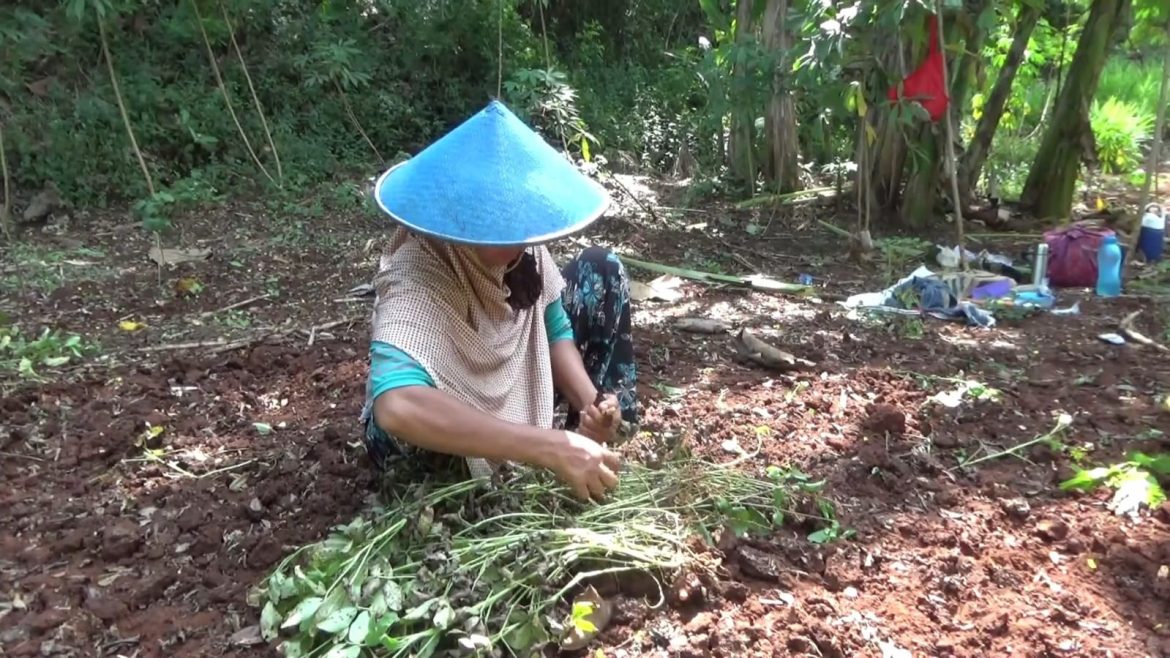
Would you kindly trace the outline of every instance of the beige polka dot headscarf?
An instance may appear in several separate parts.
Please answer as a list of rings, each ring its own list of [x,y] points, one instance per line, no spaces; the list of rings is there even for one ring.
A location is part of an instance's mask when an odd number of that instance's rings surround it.
[[[383,256],[375,282],[377,294],[371,339],[394,345],[416,359],[431,376],[438,388],[475,408],[509,422],[551,428],[554,396],[548,340],[543,310],[560,295],[565,283],[546,248],[535,248],[544,283],[539,302],[528,310],[514,312],[506,300],[508,292],[502,281],[505,268],[489,268],[480,263],[471,249],[409,235],[402,228]],[[489,475],[493,467],[480,458],[467,460],[474,478]]]

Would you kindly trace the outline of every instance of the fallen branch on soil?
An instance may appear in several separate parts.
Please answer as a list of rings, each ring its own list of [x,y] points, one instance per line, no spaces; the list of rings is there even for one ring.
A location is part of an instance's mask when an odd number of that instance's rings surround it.
[[[1043,235],[1039,234],[1024,233],[1002,232],[998,233],[994,232],[978,232],[976,233],[970,233],[965,236],[977,241],[1004,239],[1005,240],[1038,240],[1043,239]]]
[[[23,459],[32,461],[41,462],[46,461],[42,458],[30,455],[26,455],[22,454],[5,451],[0,451],[0,456],[18,459]]]
[[[745,277],[732,275],[706,272],[639,260],[628,256],[622,255],[621,260],[625,264],[648,271],[663,274],[669,274],[698,281],[726,283],[749,288],[786,294],[803,294],[812,290],[810,286],[782,282],[762,276]]]
[[[222,313],[239,309],[269,298],[269,294],[265,293],[218,309],[202,313],[199,317],[204,318],[210,317]]]
[[[579,623],[593,612],[592,605],[578,599],[569,610],[568,599],[596,577],[639,571],[652,578],[707,571],[713,568],[697,553],[691,536],[727,522],[742,531],[770,532],[792,514],[795,485],[777,468],[764,480],[727,468],[692,461],[672,463],[657,471],[634,465],[623,470],[620,486],[603,502],[583,506],[542,473],[523,469],[490,487],[481,479],[440,486],[425,482],[401,488],[387,507],[378,509],[373,519],[356,519],[320,543],[300,549],[284,560],[249,600],[261,608],[261,633],[270,642],[283,636],[284,655],[427,656],[449,650],[489,654],[538,655],[541,648],[589,630]]]
[[[197,480],[211,477],[243,468],[250,465],[257,460],[250,459],[202,473],[195,473],[187,470],[169,460],[163,458],[164,451],[157,449],[143,448],[143,457],[139,458],[124,459],[122,463],[140,463],[144,462],[155,463],[168,468],[181,476]]]
[[[638,197],[623,183],[612,173],[606,172],[611,180],[620,188],[640,207],[649,214],[656,224],[662,224],[662,221],[652,207],[647,205]]]
[[[836,190],[832,187],[822,187],[803,190],[782,194],[763,195],[739,202],[734,205],[737,210],[743,210],[757,208],[770,205],[794,205],[798,203],[814,201],[820,199],[830,199],[836,196]]]
[[[678,319],[674,322],[674,326],[681,331],[694,333],[711,334],[715,334],[726,333],[732,329],[732,325],[724,321],[720,320],[704,318],[695,318],[686,317]]]
[[[750,361],[767,368],[783,371],[787,371],[815,367],[814,363],[779,349],[758,338],[742,327],[737,335],[736,347],[739,354]]]
[[[817,220],[820,225],[835,234],[848,239],[853,239],[855,236],[848,231],[826,221],[822,220]]]
[[[1135,329],[1133,325],[1136,318],[1142,311],[1138,310],[1129,314],[1119,322],[1119,328],[1129,339],[1140,344],[1155,348],[1164,352],[1170,351],[1167,347],[1147,337]]]
[[[334,321],[305,328],[301,327],[264,331],[249,337],[231,341],[221,338],[213,340],[148,346],[140,348],[136,352],[146,353],[200,349],[210,349],[210,354],[218,354],[229,351],[245,348],[272,338],[283,338],[299,332],[312,339],[321,332],[340,326],[352,324],[361,321],[361,318],[350,318],[342,320]]]
[[[960,469],[968,468],[977,464],[1007,456],[1014,456],[1019,457],[1019,452],[1035,445],[1043,443],[1056,444],[1060,442],[1055,438],[1071,425],[1073,419],[1070,415],[1062,413],[1058,417],[1053,429],[1044,434],[1004,450],[974,459],[963,461],[957,466],[947,472],[953,472]]]

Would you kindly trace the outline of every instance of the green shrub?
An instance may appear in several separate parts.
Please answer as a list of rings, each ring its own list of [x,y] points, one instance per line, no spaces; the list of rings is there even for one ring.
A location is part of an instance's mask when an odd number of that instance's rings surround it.
[[[1152,114],[1156,108],[1159,91],[1161,71],[1160,60],[1143,63],[1115,57],[1109,60],[1103,69],[1096,94],[1097,98],[1113,98],[1130,103]]]
[[[1154,125],[1154,117],[1147,109],[1126,101],[1110,97],[1105,102],[1095,101],[1091,109],[1090,120],[1096,141],[1100,166],[1105,173],[1128,173],[1140,164],[1142,144],[1150,138]]]
[[[1002,131],[996,136],[993,147],[984,170],[984,176],[996,183],[997,196],[1009,199],[1016,199],[1020,196],[1030,168],[1039,148],[1039,140]]]

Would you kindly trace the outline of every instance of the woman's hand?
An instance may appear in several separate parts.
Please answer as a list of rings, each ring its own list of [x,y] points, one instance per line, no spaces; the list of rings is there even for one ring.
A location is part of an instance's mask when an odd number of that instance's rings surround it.
[[[596,401],[582,410],[579,431],[580,433],[593,439],[598,442],[607,444],[615,442],[621,423],[621,415],[617,397],[612,394],[599,394]]]
[[[616,474],[620,467],[620,457],[591,438],[573,432],[565,431],[563,443],[558,447],[548,468],[582,500],[599,500],[610,490],[618,486],[618,478]]]

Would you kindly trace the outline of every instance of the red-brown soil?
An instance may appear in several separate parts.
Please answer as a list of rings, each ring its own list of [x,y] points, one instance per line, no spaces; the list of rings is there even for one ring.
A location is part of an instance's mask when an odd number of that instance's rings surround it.
[[[1080,316],[1035,316],[983,331],[932,319],[864,324],[835,304],[687,284],[682,301],[639,303],[636,319],[646,438],[629,447],[634,457],[650,443],[671,444],[717,462],[743,458],[744,468],[793,467],[828,481],[826,492],[853,538],[822,545],[807,541],[808,528],[791,528],[766,541],[720,541],[724,573],[675,605],[653,611],[637,600],[618,597],[614,622],[597,643],[605,656],[1170,656],[1170,508],[1142,512],[1138,524],[1107,511],[1108,494],[1065,494],[1056,487],[1072,470],[1070,453],[1044,445],[961,469],[958,463],[1009,448],[1052,429],[1059,411],[1075,417],[1062,443],[1087,449],[1087,462],[1108,464],[1132,450],[1166,451],[1170,417],[1157,403],[1170,389],[1170,357],[1145,346],[1110,346],[1095,338],[1131,310],[1145,309],[1137,324],[1148,336],[1162,338],[1170,315],[1149,299],[1098,300],[1065,294],[1061,306],[1081,298]],[[378,224],[367,219],[329,220],[283,241],[268,239],[282,226],[252,209],[229,208],[184,223],[185,244],[213,247],[213,259],[158,273],[144,257],[151,241],[134,229],[112,232],[100,217],[63,237],[25,236],[41,250],[100,249],[96,266],[69,266],[50,285],[17,288],[6,270],[0,309],[28,332],[51,325],[101,343],[101,354],[38,385],[4,375],[0,409],[0,654],[11,656],[248,656],[274,653],[235,634],[257,622],[246,594],[282,556],[353,518],[376,492],[376,481],[362,451],[356,422],[364,391],[367,303],[333,302],[373,272]],[[631,246],[644,258],[672,263],[713,261],[743,272],[742,259],[786,280],[808,271],[834,296],[882,287],[882,265],[856,266],[833,254],[836,237],[778,219],[763,237],[721,233],[605,222],[590,239]],[[737,359],[731,337],[681,333],[671,327],[671,316],[713,316],[749,326],[817,367],[798,373],[771,373]],[[955,409],[929,401],[967,378],[999,390],[998,399],[966,400]],[[137,351],[146,346],[253,337],[274,334],[237,349]],[[273,295],[235,314],[205,314],[266,292]],[[204,287],[197,296],[178,296],[173,285],[189,275]],[[116,326],[127,317],[148,326],[132,333]],[[351,319],[355,322],[313,332],[310,327]],[[164,431],[140,445],[149,425]]]

